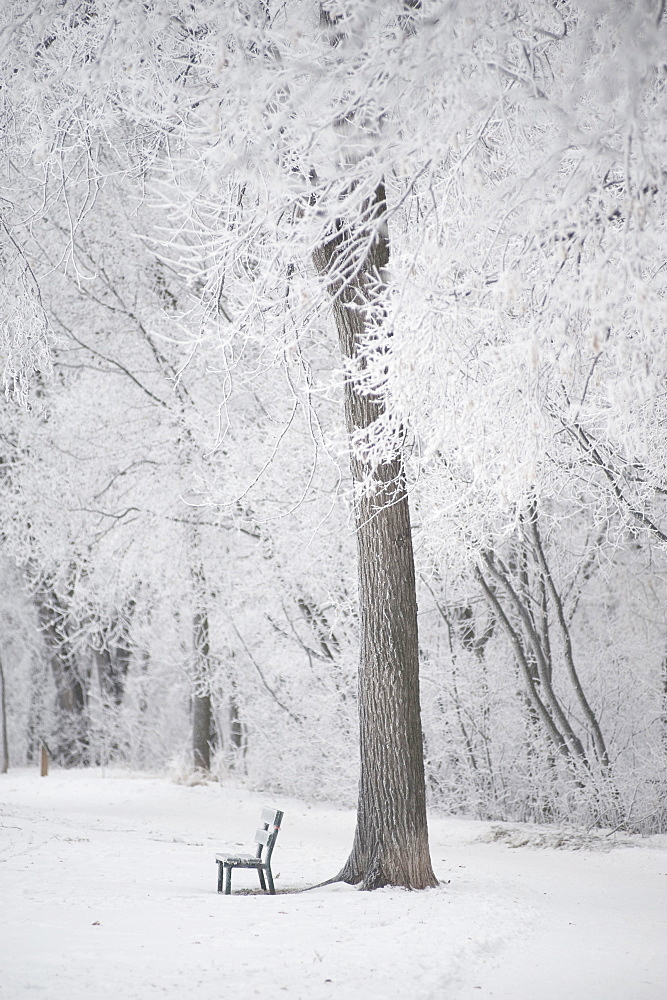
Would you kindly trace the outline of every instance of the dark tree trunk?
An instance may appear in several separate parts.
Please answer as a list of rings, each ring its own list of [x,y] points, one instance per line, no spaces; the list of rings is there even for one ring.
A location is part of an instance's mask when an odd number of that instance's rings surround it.
[[[361,634],[359,673],[359,698],[361,771],[356,831],[351,854],[336,879],[372,889],[387,885],[418,889],[436,885],[428,844],[420,703],[416,592],[410,518],[402,458],[399,451],[386,462],[372,463],[355,445],[355,438],[383,414],[383,401],[376,395],[360,393],[351,377],[345,384],[345,417],[351,444],[351,468],[355,488],[364,483],[367,488],[358,492],[355,504]],[[384,231],[386,208],[384,185],[379,184],[372,199],[363,206],[361,224],[352,231],[339,222],[335,233],[314,255],[315,268],[326,278],[332,298],[342,358],[360,361],[359,346],[372,335],[383,285],[383,270],[389,261],[389,243]]]
[[[90,766],[89,743],[89,721],[86,711],[86,683],[88,679],[86,669],[79,669],[79,662],[68,632],[66,607],[53,589],[45,587],[37,595],[37,607],[41,630],[44,636],[56,689],[57,732],[54,753],[61,765],[66,767]]]
[[[208,694],[202,695],[194,694],[193,699],[193,756],[195,770],[210,772],[210,739],[211,717],[211,700]]]
[[[208,772],[210,768],[211,708],[211,697],[208,691],[195,690],[192,697],[193,717],[193,760],[195,769]],[[209,626],[207,614],[199,608],[194,614],[194,633],[198,680],[199,685],[207,682],[210,674],[209,652]]]

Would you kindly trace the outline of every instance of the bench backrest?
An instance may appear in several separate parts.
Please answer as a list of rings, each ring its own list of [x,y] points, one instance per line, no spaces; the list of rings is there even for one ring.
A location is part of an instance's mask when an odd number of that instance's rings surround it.
[[[262,828],[257,830],[255,837],[255,843],[257,844],[256,857],[262,859],[262,851],[265,850],[263,861],[266,863],[270,861],[271,856],[280,828],[283,816],[283,812],[275,809],[263,809],[261,814],[260,821],[262,824]]]

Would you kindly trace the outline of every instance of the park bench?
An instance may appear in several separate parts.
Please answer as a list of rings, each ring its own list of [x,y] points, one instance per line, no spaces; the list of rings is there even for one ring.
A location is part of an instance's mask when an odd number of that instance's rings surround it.
[[[261,813],[260,821],[262,828],[257,830],[255,835],[256,851],[254,855],[233,853],[216,855],[216,861],[218,868],[218,879],[217,888],[219,893],[223,891],[223,876],[224,878],[224,894],[231,894],[231,876],[233,868],[257,869],[261,889],[266,891],[268,882],[268,890],[270,894],[275,894],[275,890],[271,868],[271,858],[284,813],[275,809],[264,809]]]

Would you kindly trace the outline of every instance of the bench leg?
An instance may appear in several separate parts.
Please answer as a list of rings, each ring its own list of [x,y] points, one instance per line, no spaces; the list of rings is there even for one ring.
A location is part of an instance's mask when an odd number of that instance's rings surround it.
[[[267,866],[266,871],[266,878],[268,883],[269,889],[269,894],[275,894],[275,889],[271,870],[269,866]]]
[[[218,872],[217,889],[218,893],[222,893],[223,889],[223,863],[219,861],[217,862],[218,868]]]
[[[260,886],[262,890],[266,891],[266,884],[263,870],[260,868],[257,869],[259,878]]]
[[[231,894],[231,881],[232,867],[229,865],[225,865],[225,888],[224,890],[225,894]]]

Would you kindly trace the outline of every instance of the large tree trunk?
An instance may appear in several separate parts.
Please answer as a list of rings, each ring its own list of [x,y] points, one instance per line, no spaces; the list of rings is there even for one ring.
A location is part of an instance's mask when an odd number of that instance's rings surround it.
[[[351,469],[356,492],[355,506],[361,635],[359,693],[361,771],[356,832],[350,856],[336,879],[372,889],[389,885],[418,889],[436,885],[428,845],[420,704],[416,590],[409,508],[401,454],[397,453],[390,460],[374,464],[355,447],[355,437],[383,414],[383,401],[376,395],[360,394],[352,378],[345,379],[345,417],[351,445]],[[326,278],[332,301],[343,359],[359,359],[359,348],[372,329],[383,286],[383,270],[389,261],[389,245],[384,226],[386,207],[384,185],[379,184],[371,200],[363,206],[361,225],[352,232],[339,222],[335,233],[313,256],[318,272]]]

